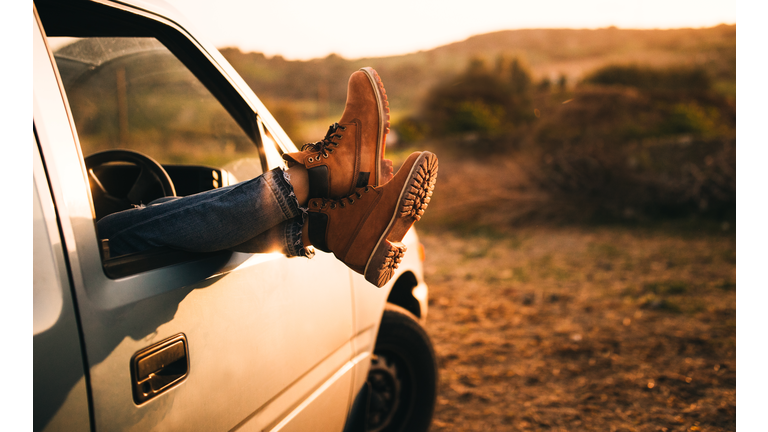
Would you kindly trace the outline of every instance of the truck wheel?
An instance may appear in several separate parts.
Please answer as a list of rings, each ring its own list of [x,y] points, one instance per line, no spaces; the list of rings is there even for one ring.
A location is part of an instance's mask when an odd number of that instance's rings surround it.
[[[389,304],[384,312],[367,381],[371,388],[366,426],[367,432],[427,431],[431,422],[437,394],[438,371],[435,354],[430,340],[424,329],[411,313],[402,308]]]

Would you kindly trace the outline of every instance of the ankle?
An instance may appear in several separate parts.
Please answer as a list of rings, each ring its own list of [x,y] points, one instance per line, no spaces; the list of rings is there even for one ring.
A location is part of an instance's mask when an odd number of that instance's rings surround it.
[[[302,228],[302,238],[303,246],[306,248],[312,245],[311,241],[310,241],[308,233],[308,229],[309,221],[307,220],[304,224]]]
[[[297,164],[291,167],[286,170],[295,195],[298,202],[301,207],[306,207],[309,199],[309,191],[308,174],[306,168],[302,165]]]

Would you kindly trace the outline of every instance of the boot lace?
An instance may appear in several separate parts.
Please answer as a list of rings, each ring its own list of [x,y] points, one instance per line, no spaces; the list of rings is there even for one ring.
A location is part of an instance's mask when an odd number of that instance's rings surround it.
[[[340,138],[343,136],[336,133],[340,128],[342,131],[346,130],[346,126],[342,126],[337,123],[333,123],[329,128],[324,138],[320,141],[313,143],[307,143],[303,145],[301,149],[302,151],[307,150],[316,151],[320,153],[323,157],[327,158],[329,153],[333,153],[333,148],[339,145],[338,143],[333,141],[334,138]]]
[[[355,203],[355,198],[359,199],[362,198],[364,193],[367,193],[374,188],[369,185],[362,188],[358,189],[352,194],[346,197],[341,198],[336,200],[327,198],[322,198],[322,202],[313,201],[311,206],[322,208],[329,206],[333,210],[339,206],[345,208],[347,204],[351,205]]]

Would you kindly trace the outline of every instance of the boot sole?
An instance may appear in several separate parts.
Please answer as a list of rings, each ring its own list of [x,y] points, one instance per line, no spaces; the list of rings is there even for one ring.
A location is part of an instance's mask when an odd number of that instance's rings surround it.
[[[365,67],[360,69],[366,74],[374,90],[376,97],[378,107],[379,119],[378,142],[376,153],[376,157],[377,163],[375,168],[376,172],[375,186],[381,185],[381,161],[384,157],[386,142],[386,138],[390,129],[390,112],[389,105],[383,83],[378,74],[372,67]]]
[[[366,280],[380,288],[391,279],[400,262],[407,248],[401,241],[412,225],[422,217],[431,199],[436,181],[438,169],[438,161],[436,155],[424,150],[413,165],[408,178],[401,191],[397,206],[387,228],[380,238],[369,259],[364,271]]]

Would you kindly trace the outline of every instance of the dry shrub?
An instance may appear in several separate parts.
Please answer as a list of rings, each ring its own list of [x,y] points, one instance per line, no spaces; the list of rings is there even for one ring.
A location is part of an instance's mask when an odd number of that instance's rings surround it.
[[[453,169],[449,182],[442,177],[440,187],[450,189],[444,203],[437,193],[435,221],[454,227],[498,226],[543,222],[576,222],[641,221],[674,218],[701,218],[722,222],[735,220],[736,189],[735,140],[735,102],[714,91],[707,71],[700,67],[680,67],[657,69],[640,66],[608,66],[594,72],[572,90],[552,91],[551,84],[532,85],[531,79],[517,63],[498,60],[496,70],[480,62],[470,63],[465,72],[432,88],[423,111],[394,125],[406,143],[416,141],[420,149],[426,146],[442,156],[448,155],[457,161],[449,170],[441,168],[441,176]]]
[[[467,232],[481,230],[504,231],[508,228],[546,223],[578,223],[647,221],[695,217],[722,222],[735,220],[735,141],[699,141],[686,144],[649,141],[645,143],[612,151],[597,147],[573,148],[550,153],[521,151],[480,159],[466,157],[432,148],[440,157],[441,167],[437,186],[425,221],[426,225],[447,227]]]
[[[667,85],[678,81],[684,72],[655,73],[632,70],[640,75],[644,86],[660,83],[662,93],[632,87],[620,86],[597,87],[583,86],[577,89],[569,103],[545,106],[532,134],[534,144],[522,150],[533,155],[526,168],[532,182],[551,197],[552,202],[579,208],[574,218],[586,220],[637,220],[675,217],[702,216],[723,220],[734,220],[736,198],[735,179],[735,112],[729,104],[703,91],[670,93]]]
[[[563,147],[586,145],[601,145],[607,143],[614,145],[646,134],[650,126],[661,121],[661,115],[653,106],[653,101],[636,89],[623,87],[581,87],[564,103],[549,103],[541,107],[541,117],[534,127],[533,136],[536,148],[553,149]]]
[[[629,146],[616,148],[601,146],[574,147],[544,154],[539,164],[528,169],[531,180],[550,196],[552,203],[563,202],[577,205],[580,209],[576,217],[583,220],[638,220],[698,215],[723,220],[735,219],[736,194],[735,140],[670,142],[650,141]]]

